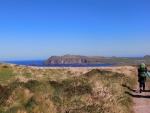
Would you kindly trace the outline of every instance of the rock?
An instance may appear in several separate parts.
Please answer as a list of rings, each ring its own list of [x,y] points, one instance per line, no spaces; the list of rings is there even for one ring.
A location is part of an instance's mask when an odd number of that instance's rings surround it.
[[[146,56],[143,57],[145,58],[150,58],[150,55],[146,55]]]
[[[76,55],[72,55],[66,54],[68,55],[60,56],[52,56],[47,60],[42,63],[46,65],[51,64],[95,64],[100,63],[97,59],[101,57],[95,57],[97,58],[93,57],[82,56]]]
[[[57,58],[51,57],[42,64],[85,64],[86,62],[86,60],[85,59],[75,58]]]

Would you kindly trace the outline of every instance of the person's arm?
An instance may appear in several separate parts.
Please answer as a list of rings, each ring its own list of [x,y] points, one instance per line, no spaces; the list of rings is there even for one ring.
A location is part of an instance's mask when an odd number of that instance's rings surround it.
[[[147,69],[146,67],[146,73],[149,78],[150,78],[150,74]]]

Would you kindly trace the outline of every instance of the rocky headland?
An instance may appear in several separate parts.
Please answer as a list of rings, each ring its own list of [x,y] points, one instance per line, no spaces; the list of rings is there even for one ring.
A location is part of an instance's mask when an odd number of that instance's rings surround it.
[[[145,58],[150,58],[150,55],[146,55],[146,56],[143,57]]]
[[[120,64],[139,64],[141,63],[150,64],[150,56],[148,55],[144,56],[146,57],[140,58],[135,58],[119,57],[114,57],[116,56],[111,57],[95,56],[86,56],[76,55],[72,55],[66,54],[68,55],[60,56],[52,56],[43,62],[44,65],[55,64],[96,64],[109,63],[113,64],[111,63]]]

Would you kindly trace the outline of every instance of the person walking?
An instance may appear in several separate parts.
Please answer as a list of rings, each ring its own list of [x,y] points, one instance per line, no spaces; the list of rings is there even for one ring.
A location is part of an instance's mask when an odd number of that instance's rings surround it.
[[[146,77],[147,69],[144,63],[141,63],[139,68],[138,69],[138,80],[140,89],[140,93],[141,93],[143,92],[141,91],[145,91],[145,87]],[[142,90],[142,89],[143,89],[144,90]]]

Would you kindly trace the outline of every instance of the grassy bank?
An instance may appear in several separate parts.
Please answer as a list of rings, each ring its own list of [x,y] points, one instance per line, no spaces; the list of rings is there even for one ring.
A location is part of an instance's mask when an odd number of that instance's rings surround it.
[[[131,112],[131,107],[133,104],[130,96],[125,93],[127,90],[129,93],[129,87],[132,89],[136,82],[135,73],[135,68],[130,66],[128,67],[120,67],[98,68],[82,68],[78,69],[74,68],[69,69],[67,68],[45,69],[27,67],[11,65],[1,64],[0,65],[0,112],[5,113],[108,113],[112,112],[117,113],[127,113]]]

